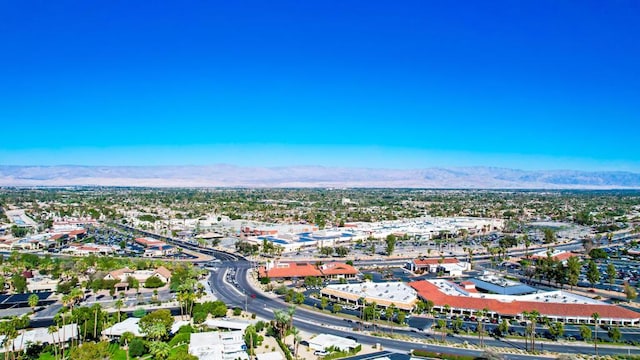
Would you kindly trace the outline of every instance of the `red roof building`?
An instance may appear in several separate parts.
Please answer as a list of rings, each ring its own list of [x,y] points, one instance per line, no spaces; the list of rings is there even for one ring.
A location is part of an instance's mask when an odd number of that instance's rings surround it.
[[[434,307],[443,311],[447,304],[452,313],[472,315],[484,309],[488,309],[491,317],[502,317],[524,319],[522,313],[537,310],[542,317],[546,317],[557,321],[575,323],[588,323],[592,321],[591,315],[596,312],[600,315],[599,324],[636,325],[640,323],[640,314],[618,306],[601,303],[597,304],[563,303],[525,300],[521,301],[515,299],[510,301],[492,298],[484,298],[476,296],[463,296],[446,294],[437,285],[425,280],[408,283],[418,292],[420,298],[433,301]]]
[[[579,256],[578,254],[575,254],[571,252],[565,251],[557,251],[550,254],[552,256],[550,256],[553,260],[563,262],[569,259],[569,258]],[[545,259],[550,255],[546,253],[548,252],[539,252],[532,255],[530,259],[537,260]]]
[[[314,264],[305,262],[277,262],[273,263],[269,263],[267,267],[263,266],[259,268],[259,278],[282,279],[289,280],[295,278],[315,277],[336,278],[351,278],[356,276],[358,272],[353,266],[344,263],[334,262],[328,263],[318,266]]]

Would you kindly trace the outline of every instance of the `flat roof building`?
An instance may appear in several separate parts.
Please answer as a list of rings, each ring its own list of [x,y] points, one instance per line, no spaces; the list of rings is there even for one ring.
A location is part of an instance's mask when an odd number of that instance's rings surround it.
[[[387,308],[393,304],[396,308],[407,311],[413,310],[418,300],[416,291],[404,282],[384,282],[380,283],[368,282],[356,284],[341,284],[329,285],[322,289],[321,293],[330,298],[339,300],[358,305],[363,305],[358,302],[362,299],[367,303],[375,303],[379,306]]]
[[[233,331],[227,332],[213,331],[215,332],[192,333],[190,340],[188,353],[197,357],[201,360],[248,360],[249,358],[244,341],[242,331]]]

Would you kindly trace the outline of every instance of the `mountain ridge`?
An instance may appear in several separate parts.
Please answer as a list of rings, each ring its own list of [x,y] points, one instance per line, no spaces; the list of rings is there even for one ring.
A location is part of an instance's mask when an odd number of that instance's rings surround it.
[[[398,169],[358,167],[302,166],[249,167],[226,164],[209,165],[155,166],[101,166],[67,165],[34,166],[0,165],[0,186],[128,186],[151,187],[362,187],[417,188],[520,189],[640,189],[640,174],[627,171],[538,170],[525,170],[495,167],[436,167],[416,169]]]

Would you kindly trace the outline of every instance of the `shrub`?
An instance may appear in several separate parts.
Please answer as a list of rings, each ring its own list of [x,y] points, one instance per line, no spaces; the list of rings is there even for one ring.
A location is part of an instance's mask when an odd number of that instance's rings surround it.
[[[187,344],[191,341],[190,340],[191,333],[178,333],[169,341],[169,345],[172,347],[182,344]]]
[[[144,355],[146,352],[146,348],[143,340],[141,339],[135,338],[137,339],[133,339],[129,345],[129,352],[130,356],[134,357],[138,357]]]
[[[132,316],[135,318],[141,318],[145,316],[146,314],[146,310],[142,309],[137,309],[132,312]]]
[[[155,276],[151,276],[153,277],[150,277],[145,281],[144,286],[147,288],[158,288],[164,286],[165,284],[161,279]]]
[[[179,335],[181,333],[193,333],[197,331],[191,326],[189,325],[184,325],[180,327],[178,331]]]
[[[242,309],[239,307],[235,307],[233,310],[233,315],[236,316],[240,316],[242,313]]]
[[[197,312],[194,312],[193,317],[193,321],[195,324],[199,324],[203,323],[206,319],[208,315],[208,313],[201,311]]]

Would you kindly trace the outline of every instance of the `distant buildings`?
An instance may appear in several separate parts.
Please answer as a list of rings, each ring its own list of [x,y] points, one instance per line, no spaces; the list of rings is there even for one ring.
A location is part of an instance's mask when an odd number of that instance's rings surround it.
[[[146,248],[142,257],[160,257],[172,255],[176,254],[176,247],[169,245],[162,241],[152,238],[144,237],[142,238],[136,238],[135,242]]]
[[[359,222],[347,223],[342,227],[320,230],[316,227],[307,224],[291,225],[255,224],[251,227],[247,226],[241,227],[241,233],[247,237],[247,241],[260,245],[266,241],[278,246],[285,252],[300,251],[309,248],[334,247],[366,239],[371,237],[381,239],[391,234],[400,236],[407,235],[425,240],[429,240],[435,236],[449,235],[456,236],[464,233],[468,235],[479,234],[502,229],[505,221],[498,219],[491,219],[464,217],[443,218],[426,216],[419,218],[390,221],[372,222]]]
[[[153,270],[132,270],[128,268],[124,268],[112,271],[105,275],[104,280],[116,280],[120,282],[115,285],[116,289],[128,289],[128,284],[127,279],[130,277],[137,280],[140,284],[144,284],[145,281],[152,277],[156,277],[166,284],[171,280],[172,273],[163,266],[161,266]]]
[[[461,262],[456,258],[418,258],[420,259],[415,259],[406,264],[406,268],[415,273],[441,273],[446,276],[457,277],[461,276],[463,271],[470,271],[470,264],[467,262]]]

